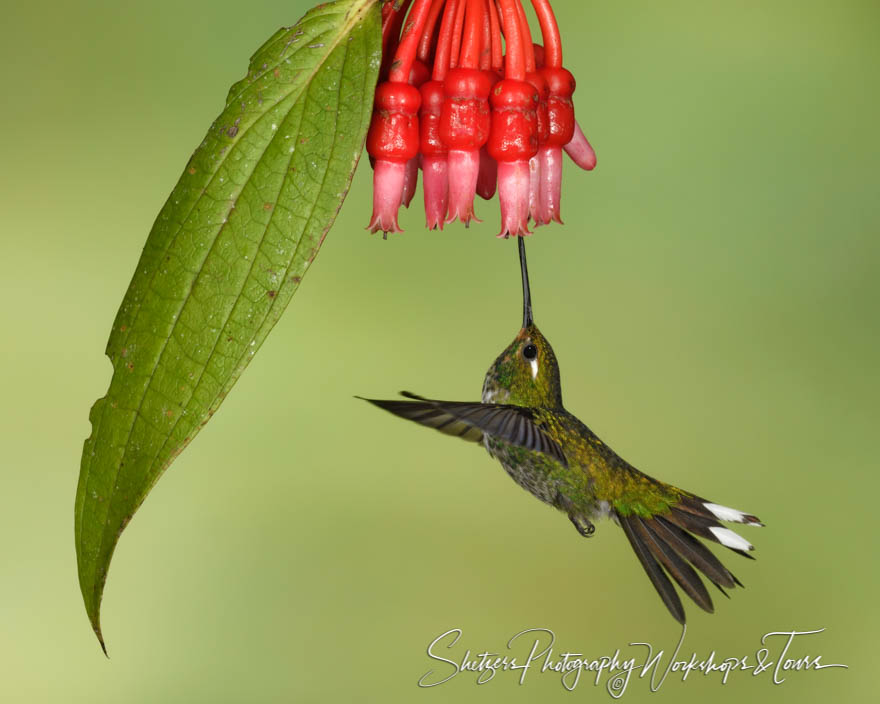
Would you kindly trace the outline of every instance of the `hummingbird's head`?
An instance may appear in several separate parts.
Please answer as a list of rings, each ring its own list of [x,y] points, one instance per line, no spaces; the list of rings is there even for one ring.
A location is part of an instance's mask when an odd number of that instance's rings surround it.
[[[499,355],[487,373],[483,390],[482,402],[501,404],[508,403],[521,406],[558,408],[562,407],[560,379],[558,364],[551,345],[533,322],[529,281],[523,239],[518,237],[523,287],[523,326],[511,344]]]

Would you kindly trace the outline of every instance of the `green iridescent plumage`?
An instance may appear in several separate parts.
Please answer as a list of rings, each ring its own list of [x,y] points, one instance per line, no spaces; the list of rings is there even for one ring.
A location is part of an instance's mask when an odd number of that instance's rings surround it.
[[[641,473],[604,444],[588,427],[563,408],[558,364],[551,346],[532,320],[531,298],[523,239],[518,237],[524,299],[522,328],[508,347],[496,359],[486,374],[480,403],[438,401],[404,393],[408,400],[367,400],[391,413],[482,445],[499,461],[514,481],[541,500],[564,512],[582,536],[592,536],[595,519],[610,517],[621,526],[650,579],[672,615],[684,624],[685,612],[669,576],[703,609],[713,611],[712,602],[697,570],[723,591],[740,583],[695,536],[711,540],[747,557],[752,547],[745,539],[721,525],[720,520],[761,526],[756,517],[711,502]]]

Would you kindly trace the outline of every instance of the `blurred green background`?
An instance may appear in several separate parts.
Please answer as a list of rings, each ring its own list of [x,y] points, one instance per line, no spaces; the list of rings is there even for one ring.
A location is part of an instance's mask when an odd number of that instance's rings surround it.
[[[145,3],[4,3],[0,47],[0,196],[2,200],[0,436],[0,701],[41,702],[527,701],[609,697],[585,679],[571,696],[554,676],[531,677],[522,688],[507,674],[480,688],[468,674],[428,691],[415,684],[430,667],[426,644],[449,628],[463,628],[462,648],[502,650],[509,636],[528,627],[554,628],[561,648],[602,655],[639,640],[670,651],[680,636],[619,531],[607,522],[588,543],[563,518],[519,489],[483,451],[388,416],[351,396],[390,396],[400,389],[460,400],[477,399],[486,367],[519,329],[520,293],[513,243],[497,241],[497,201],[478,206],[485,225],[425,233],[421,205],[402,216],[406,233],[384,241],[367,235],[370,170],[363,162],[342,213],[290,309],[214,420],[169,470],[124,535],[110,573],[102,617],[112,660],[104,659],[87,622],[77,585],[73,541],[73,501],[88,408],[107,388],[111,370],[102,347],[154,217],[256,47],[279,26],[297,20],[308,2],[201,0]],[[759,561],[730,560],[745,585],[709,617],[690,604],[685,654],[753,655],[765,631],[828,628],[796,649],[851,668],[794,674],[780,687],[761,677],[669,679],[655,701],[864,701],[877,687],[874,662],[878,626],[876,532],[880,251],[878,92],[880,8],[874,0],[829,3],[767,0],[594,3],[556,0],[568,66],[578,78],[577,112],[600,157],[594,174],[566,166],[562,226],[539,230],[529,247],[536,317],[560,358],[567,406],[637,467],[694,492],[762,516],[768,527],[749,532]],[[649,690],[638,679],[624,698],[639,701]]]

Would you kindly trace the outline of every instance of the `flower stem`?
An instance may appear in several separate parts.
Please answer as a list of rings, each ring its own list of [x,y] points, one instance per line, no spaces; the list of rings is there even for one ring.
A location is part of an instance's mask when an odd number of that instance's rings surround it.
[[[455,17],[460,0],[448,0],[444,12],[438,39],[432,77],[436,81],[443,81],[445,77],[450,64],[451,46]]]
[[[382,64],[380,72],[380,80],[386,80],[392,63],[399,44],[401,27],[412,0],[404,0],[399,3],[393,2],[386,3],[382,9]]]
[[[503,66],[503,52],[500,21],[495,0],[486,0],[486,4],[488,12],[490,29],[490,47],[491,51],[490,64],[491,69],[500,72]]]
[[[397,49],[389,74],[389,81],[395,83],[408,83],[412,66],[425,23],[429,14],[432,0],[415,0],[404,27],[402,37]]]
[[[479,63],[480,70],[486,71],[490,69],[491,57],[491,28],[489,20],[489,12],[486,4],[486,0],[481,0],[483,7],[483,19],[481,29],[481,47]]]
[[[507,50],[505,60],[505,76],[509,79],[521,81],[525,80],[525,66],[523,50],[523,41],[517,9],[518,0],[500,0],[501,22],[507,42]]]
[[[485,5],[483,0],[467,0],[466,6],[467,10],[461,49],[458,65],[463,68],[478,68],[482,46],[483,28],[486,19],[484,15]]]
[[[396,50],[399,35],[403,20],[410,5],[413,0],[403,0],[399,6],[393,2],[385,4],[382,9],[382,41],[383,53]]]
[[[519,24],[522,34],[524,62],[526,73],[534,73],[536,69],[535,66],[535,59],[534,48],[532,43],[530,30],[527,18],[523,7],[521,3],[517,1],[517,13],[519,17]]]
[[[418,59],[426,63],[430,62],[429,61],[434,43],[434,37],[438,22],[447,0],[433,0],[428,18],[426,22],[418,48],[417,55]]]
[[[468,0],[461,0],[457,8],[451,41],[449,68],[454,68],[458,66],[458,62],[461,44],[464,21],[465,11]]]
[[[562,67],[562,50],[559,29],[555,16],[548,0],[532,0],[532,4],[536,12],[541,29],[545,53],[545,66],[553,68]]]

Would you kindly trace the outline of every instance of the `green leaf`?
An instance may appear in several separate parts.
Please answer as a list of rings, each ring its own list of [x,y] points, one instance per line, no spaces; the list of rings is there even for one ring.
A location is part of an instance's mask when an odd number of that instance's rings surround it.
[[[381,52],[379,0],[340,0],[315,7],[292,27],[279,29],[252,57],[247,76],[231,87],[225,108],[194,153],[154,225],[114,323],[106,351],[114,370],[108,393],[91,408],[92,434],[84,444],[75,510],[75,536],[80,586],[88,615],[101,645],[100,606],[109,563],[121,532],[166,468],[209,420],[285,309],[333,222],[345,196],[361,152],[370,117]]]

